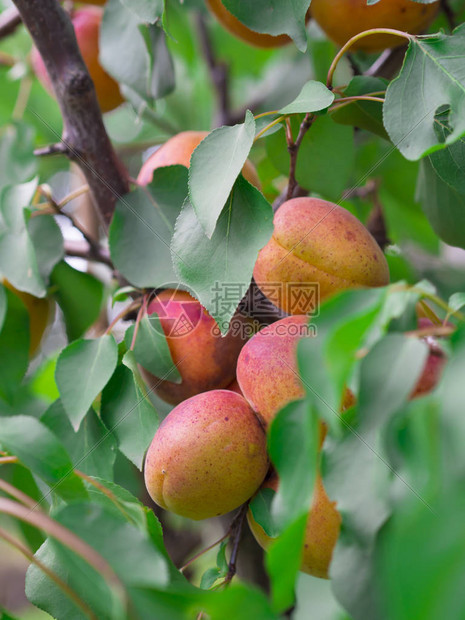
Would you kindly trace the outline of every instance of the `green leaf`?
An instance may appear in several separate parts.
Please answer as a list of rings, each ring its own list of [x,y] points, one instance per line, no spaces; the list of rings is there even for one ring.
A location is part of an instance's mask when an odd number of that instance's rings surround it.
[[[44,281],[40,274],[34,247],[28,231],[27,222],[27,213],[25,209],[31,202],[37,187],[37,181],[33,179],[30,183],[14,186],[6,186],[0,193],[0,269],[5,277],[18,289],[39,297],[45,296],[46,291]]]
[[[206,590],[209,590],[214,583],[221,577],[221,571],[216,567],[211,567],[205,571],[205,572],[202,576],[199,588]]]
[[[44,281],[48,281],[51,273],[57,263],[64,258],[64,246],[63,237],[60,229],[54,218],[50,215],[43,215],[30,218],[27,224],[27,229],[35,251],[39,272]]]
[[[8,303],[6,291],[3,285],[1,283],[0,286],[0,334],[1,332],[6,315],[7,311]]]
[[[72,341],[80,338],[99,316],[103,300],[104,287],[102,283],[90,274],[79,271],[70,266],[65,261],[61,261],[55,267],[50,277],[52,288],[52,292],[63,313],[68,339]]]
[[[84,498],[87,494],[80,478],[74,473],[71,461],[63,445],[55,435],[43,424],[33,417],[17,415],[9,418],[3,418],[0,427],[0,444],[8,451],[18,457],[21,462],[40,478],[55,492],[61,497],[68,501]]]
[[[8,289],[0,285],[0,289],[3,300],[3,325],[0,332],[0,357],[3,361],[0,365],[0,393],[10,400],[20,384],[28,367],[29,359],[30,334],[29,327],[29,314],[25,306],[19,298]]]
[[[411,501],[404,505],[382,531],[377,567],[381,604],[386,617],[391,617],[400,620],[410,620],[414,618],[459,618],[465,607],[465,593],[461,586],[465,567],[465,537],[458,515],[463,514],[465,507],[465,498],[461,484],[450,489],[441,500],[440,505],[431,510],[417,501]],[[396,579],[390,579],[391,575],[396,575]]]
[[[271,544],[266,556],[265,562],[271,583],[273,608],[277,612],[283,612],[293,606],[295,599],[295,581],[301,565],[302,549],[307,519],[307,513],[294,522]]]
[[[221,127],[212,131],[197,147],[192,154],[189,172],[189,196],[198,220],[210,240],[212,236],[218,220],[236,181],[246,161],[255,137],[255,121],[251,112],[247,111],[244,123],[229,127]]]
[[[461,69],[465,60],[464,46],[465,36],[465,27],[462,23],[451,36],[438,34],[430,39],[415,39],[410,42],[400,74],[388,87],[384,107],[384,124],[392,142],[408,160],[414,160],[454,142],[465,132],[465,79]],[[434,128],[435,115],[444,106],[450,107],[449,120],[452,130],[443,143]]]
[[[215,319],[223,333],[227,332],[229,322],[249,285],[258,252],[268,241],[273,231],[272,208],[259,191],[252,186],[240,176],[234,186],[230,199],[221,214],[212,238],[208,239],[197,219],[192,205],[187,200],[176,224],[176,230],[172,241],[173,263],[182,283],[191,288],[201,303]],[[224,298],[227,303],[217,303]],[[232,283],[235,292],[230,291]]]
[[[157,314],[154,313],[149,316],[144,317],[139,324],[134,350],[134,356],[137,362],[146,369],[158,377],[165,377],[167,380],[180,383],[181,376],[172,359],[171,355],[161,323]],[[133,325],[127,329],[125,336],[125,343],[128,349],[132,342],[135,327]]]
[[[116,456],[116,443],[114,438],[104,426],[93,409],[89,409],[76,433],[72,427],[61,402],[57,399],[49,408],[41,418],[40,421],[59,437],[69,454],[74,467],[91,476],[99,476],[107,480],[113,480],[113,467]]]
[[[148,534],[125,520],[123,516],[109,511],[101,505],[93,505],[89,503],[81,503],[67,506],[54,513],[54,518],[60,523],[72,531],[94,548],[108,561],[113,569],[127,586],[162,586],[167,584],[168,578],[168,572],[165,560],[156,547]]]
[[[37,159],[33,156],[34,144],[34,132],[33,128],[25,123],[14,121],[3,127],[0,133],[0,187],[13,184],[24,182],[31,178],[36,172]]]
[[[310,507],[317,467],[317,455],[319,436],[318,418],[307,402],[305,400],[291,403],[282,409],[272,421],[268,434],[268,449],[271,460],[276,469],[279,476],[279,488],[273,500],[272,512],[275,523],[281,530],[290,525],[303,515],[307,515]]]
[[[145,288],[158,287],[175,280],[170,251],[170,245],[175,223],[187,193],[187,169],[182,166],[171,166],[155,170],[152,182],[148,188],[152,197],[148,196],[146,190],[139,189],[118,200],[109,233],[110,250],[113,262],[120,272],[134,285]]]
[[[345,125],[351,125],[371,132],[387,140],[389,138],[383,123],[383,108],[381,103],[361,100],[335,107],[331,115],[335,122]],[[386,90],[388,83],[385,79],[363,76],[355,76],[350,82],[341,96],[346,97],[357,96]]]
[[[430,155],[429,160],[436,172],[438,176],[454,190],[462,196],[465,196],[465,138],[461,138],[454,143],[447,147]],[[436,128],[441,138],[445,139],[450,133],[450,129],[439,121],[441,120],[436,118]]]
[[[465,292],[459,292],[454,294],[449,298],[448,303],[449,308],[453,310],[454,311],[458,311],[465,306]]]
[[[149,23],[153,23],[162,17],[164,0],[121,0],[122,4],[138,16],[141,21]]]
[[[321,82],[310,80],[303,87],[296,99],[281,109],[280,114],[309,113],[326,109],[332,104],[335,98],[334,94]]]
[[[59,547],[58,543],[48,538],[35,555],[37,559],[65,581],[78,595],[81,600],[89,607],[98,618],[104,620],[123,620],[124,612],[121,603],[105,582],[102,576],[83,560],[64,547]],[[89,612],[85,613],[58,587],[35,564],[31,564],[26,572],[25,593],[31,603],[50,614],[53,618],[62,619],[85,620],[89,617]]]
[[[117,439],[120,451],[141,470],[145,453],[155,433],[159,423],[157,414],[145,393],[143,393],[131,370],[124,366],[119,366],[102,394],[101,416],[104,423]]]
[[[268,0],[255,0],[253,5],[242,0],[224,0],[223,4],[231,13],[252,30],[263,33],[274,35],[286,34],[292,38],[300,51],[305,52],[307,45],[307,38],[305,28],[305,17],[310,4],[309,0],[282,0],[272,3]]]
[[[272,489],[261,487],[250,503],[249,507],[252,513],[254,519],[262,528],[267,536],[274,538],[278,536],[279,532],[279,528],[277,527],[271,511],[272,503],[275,493]]]
[[[58,358],[55,376],[63,405],[73,427],[78,430],[82,420],[96,398],[108,382],[116,366],[117,360],[117,346],[113,336],[107,335],[94,340],[83,340],[75,341],[63,350]]]
[[[465,248],[465,195],[461,195],[453,188],[442,180],[436,172],[429,157],[422,159],[420,166],[420,171],[418,179],[418,195],[423,209],[431,225],[438,236],[447,243],[454,246]]]
[[[173,91],[175,87],[175,80],[174,63],[167,45],[167,39],[165,33],[159,25],[150,25],[148,28],[147,42],[152,63],[152,69],[150,77],[150,95],[155,99],[159,99],[165,97]]]

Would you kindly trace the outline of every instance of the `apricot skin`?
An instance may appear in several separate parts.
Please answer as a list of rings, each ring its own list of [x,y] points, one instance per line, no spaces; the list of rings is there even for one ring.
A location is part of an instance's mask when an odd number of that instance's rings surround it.
[[[432,4],[421,4],[408,0],[381,0],[376,4],[368,6],[366,0],[311,0],[312,16],[327,36],[340,46],[344,45],[349,39],[363,31],[375,28],[389,28],[416,34],[423,32],[431,23],[437,14],[440,3],[436,2]],[[367,52],[377,52],[387,48],[400,46],[406,43],[406,39],[392,35],[380,34],[364,37],[352,46],[350,50],[363,50]]]
[[[75,11],[72,17],[72,21],[75,31],[76,37],[81,54],[94,84],[98,101],[102,112],[107,112],[114,109],[124,102],[117,83],[103,68],[99,62],[99,32],[103,11],[100,7],[88,6]],[[53,87],[42,59],[37,49],[33,48],[31,55],[31,60],[34,71],[39,80],[49,92],[53,92]]]
[[[220,0],[207,0],[206,3],[208,7],[223,27],[236,37],[254,46],[264,48],[277,48],[288,44],[292,40],[286,35],[281,35],[275,36],[256,32],[250,29],[237,19],[234,15],[229,12]]]
[[[171,404],[176,404],[199,393],[226,387],[234,380],[238,355],[245,342],[238,329],[233,335],[230,331],[225,337],[221,336],[214,320],[201,305],[201,304],[186,292],[165,289],[149,305],[148,314],[156,312],[160,318],[161,325],[166,337],[172,358],[183,380],[180,384],[158,378],[146,370],[141,368],[142,375],[146,381],[162,399]],[[186,317],[192,329],[184,335],[177,335],[175,326],[183,327],[182,318]],[[241,315],[236,315],[234,320],[239,322],[243,319]]]
[[[308,317],[303,315],[297,315],[284,318],[264,328],[250,339],[244,346],[239,356],[237,364],[237,381],[244,396],[254,410],[263,420],[265,425],[269,425],[277,413],[289,402],[303,398],[305,394],[304,388],[300,379],[297,364],[297,349],[298,341],[303,337],[311,337],[307,327]],[[349,389],[345,389],[341,406],[342,412],[354,404],[355,398],[353,394]],[[320,430],[321,444],[324,438],[325,429],[323,423]]]
[[[160,506],[182,516],[197,520],[222,515],[240,506],[255,493],[265,477],[269,465],[266,450],[266,435],[257,417],[244,399],[238,394],[225,390],[216,390],[195,396],[183,402],[170,412],[157,431],[147,453],[145,464],[145,483],[150,496]]]
[[[345,209],[329,202],[315,198],[296,198],[285,202],[275,214],[273,235],[269,242],[259,253],[254,270],[255,281],[267,297],[276,305],[290,314],[303,314],[314,309],[309,307],[305,295],[296,298],[290,294],[287,287],[291,284],[319,286],[319,297],[320,301],[343,289],[382,286],[389,283],[389,272],[386,260],[379,246],[369,232],[355,216]]]
[[[206,131],[184,131],[172,137],[152,154],[144,163],[139,173],[137,180],[140,185],[147,185],[152,181],[154,170],[161,167],[175,165],[182,165],[189,168],[192,154],[195,149],[208,134]],[[248,159],[243,168],[242,173],[247,180],[256,187],[260,189],[260,182],[254,166]]]
[[[334,548],[338,539],[341,523],[341,517],[333,502],[328,498],[320,475],[317,475],[312,502],[307,521],[303,545],[301,571],[320,578],[329,579],[329,568]],[[262,548],[267,549],[273,539],[269,537],[255,520],[250,509],[247,515],[249,526],[255,538]],[[261,488],[271,488],[276,492],[279,484],[279,478],[274,474],[270,479],[265,481]]]

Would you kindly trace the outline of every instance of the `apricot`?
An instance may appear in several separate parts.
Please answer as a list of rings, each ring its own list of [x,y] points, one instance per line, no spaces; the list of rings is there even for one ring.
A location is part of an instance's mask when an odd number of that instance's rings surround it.
[[[177,404],[190,397],[200,393],[219,388],[226,388],[235,378],[237,359],[245,340],[239,329],[230,332],[225,336],[221,335],[215,321],[197,300],[188,293],[180,290],[165,289],[149,305],[147,314],[158,313],[173,361],[183,379],[180,384],[164,379],[159,378],[144,369],[140,369],[146,381],[162,399],[171,404]],[[247,320],[238,313],[233,320],[237,321]]]
[[[237,364],[237,380],[244,397],[268,426],[277,413],[289,402],[303,398],[305,393],[299,374],[297,363],[297,349],[298,341],[303,337],[311,337],[307,326],[308,318],[305,314],[286,317],[264,328],[256,334],[245,344],[240,353]],[[351,391],[346,389],[343,396],[341,411],[345,410],[354,404],[355,397]],[[322,424],[321,429],[321,444],[324,438],[325,430]]]
[[[94,84],[98,101],[102,112],[107,112],[119,106],[124,100],[120,92],[118,84],[103,68],[99,62],[99,31],[103,13],[103,9],[95,6],[88,6],[73,12],[72,21],[80,51]],[[37,49],[33,48],[31,56],[32,65],[35,73],[39,80],[49,92],[53,92],[53,88],[43,61]]]
[[[236,37],[254,46],[262,48],[277,48],[288,44],[292,40],[286,35],[279,35],[275,36],[267,34],[259,33],[247,27],[231,13],[227,9],[220,0],[207,0],[207,5],[212,12],[223,27]]]
[[[38,350],[41,341],[46,329],[53,317],[53,304],[49,299],[36,297],[26,292],[21,291],[17,289],[7,280],[3,279],[2,284],[20,298],[27,310],[29,315],[30,342],[29,351],[29,356],[33,357]]]
[[[268,243],[259,253],[253,275],[258,286],[271,302],[290,314],[303,314],[314,311],[316,295],[320,301],[343,289],[382,286],[389,283],[389,269],[383,253],[373,237],[358,219],[345,209],[330,202],[310,197],[292,199],[284,203],[275,214],[273,235]]]
[[[141,185],[148,185],[152,180],[154,170],[161,167],[175,165],[182,165],[189,168],[192,154],[195,149],[208,134],[206,131],[184,131],[172,137],[152,154],[144,163],[138,175],[137,182]],[[248,159],[242,169],[242,173],[247,180],[260,190],[260,181],[254,166]]]
[[[266,449],[266,436],[259,420],[245,400],[239,394],[225,390],[214,390],[193,397],[183,402],[172,410],[159,427],[148,450],[145,463],[145,484],[152,499],[160,506],[182,516],[197,520],[222,515],[240,506],[254,494],[264,479],[269,466]]]
[[[439,382],[443,371],[447,361],[447,357],[438,344],[436,338],[429,337],[424,339],[429,346],[430,351],[425,363],[421,374],[410,396],[410,400],[427,394],[433,390]],[[420,316],[418,319],[418,328],[423,329],[433,327],[434,323],[427,317]]]
[[[316,479],[312,501],[306,525],[302,555],[302,562],[300,570],[316,577],[329,579],[329,568],[334,548],[338,538],[342,519],[336,508],[336,503],[331,501],[327,495],[320,475],[318,474]],[[255,538],[262,548],[267,549],[273,540],[255,520],[250,509],[247,515],[249,526]],[[263,483],[262,488],[270,488],[277,492],[279,484],[279,478],[275,474]]]
[[[431,4],[422,4],[409,0],[381,0],[373,5],[367,5],[367,0],[311,0],[312,16],[327,36],[340,46],[344,45],[350,38],[366,30],[377,28],[391,28],[414,34],[422,33],[433,21],[439,9],[440,2],[435,2]],[[350,50],[363,50],[367,52],[377,52],[387,48],[399,46],[406,43],[405,38],[384,34],[377,34],[362,38],[352,46]]]

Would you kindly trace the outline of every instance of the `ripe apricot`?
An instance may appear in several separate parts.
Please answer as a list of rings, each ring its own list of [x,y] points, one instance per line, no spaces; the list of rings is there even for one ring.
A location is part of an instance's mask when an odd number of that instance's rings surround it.
[[[226,8],[220,0],[207,0],[207,5],[223,27],[236,37],[254,46],[264,48],[274,48],[283,46],[291,42],[291,38],[286,35],[281,35],[275,36],[267,34],[259,33],[251,29],[246,26],[230,12]]]
[[[103,68],[99,62],[99,31],[103,13],[103,9],[95,6],[88,6],[73,12],[72,21],[80,51],[94,84],[98,101],[102,112],[107,112],[119,106],[124,100],[120,92],[118,84]],[[42,84],[49,92],[53,92],[53,88],[43,61],[37,49],[33,48],[31,56],[32,65],[35,73]]]
[[[297,315],[284,318],[264,328],[256,334],[245,344],[240,353],[237,364],[237,381],[244,396],[254,410],[264,421],[266,425],[270,424],[278,411],[291,401],[300,399],[304,397],[305,391],[300,378],[297,363],[297,346],[300,338],[312,336],[307,326],[308,317],[304,315]],[[341,408],[342,412],[353,405],[355,397],[350,390],[346,389],[344,393]],[[325,430],[322,424],[321,433],[321,443],[324,438]]]
[[[208,134],[206,131],[185,131],[176,135],[171,138],[154,152],[144,163],[139,173],[137,180],[140,185],[148,185],[152,180],[154,170],[161,167],[175,165],[182,165],[189,168],[192,154],[195,149]],[[247,180],[256,187],[260,189],[260,182],[254,166],[248,159],[243,168],[242,173]]]
[[[145,463],[145,483],[150,496],[158,505],[177,514],[197,520],[225,514],[241,505],[255,493],[265,477],[269,465],[266,450],[266,436],[259,420],[245,400],[238,394],[225,390],[214,390],[193,397],[183,402],[171,411],[159,427],[148,450]]]
[[[311,0],[312,16],[328,37],[341,46],[354,36],[366,30],[377,28],[389,28],[416,34],[423,32],[431,23],[437,14],[440,3],[423,4],[409,0],[381,0],[373,5],[367,5],[367,0]],[[362,38],[350,48],[354,50],[363,50],[367,52],[375,52],[405,44],[405,39],[397,36],[382,34],[377,34]]]
[[[254,270],[255,281],[264,294],[277,306],[290,314],[303,314],[314,311],[315,296],[322,300],[343,289],[382,286],[389,283],[389,269],[383,253],[373,237],[358,219],[345,209],[330,202],[310,197],[292,199],[284,203],[275,214],[273,235],[268,243],[259,253]]]
[[[302,562],[300,570],[307,573],[320,578],[329,578],[329,568],[334,548],[338,538],[342,519],[336,508],[336,504],[328,498],[320,475],[317,474],[311,506],[307,520],[302,553]],[[256,522],[250,509],[247,516],[250,529],[262,548],[267,549],[273,539],[267,535],[261,526]],[[262,488],[270,488],[277,492],[279,480],[275,474],[263,483]]]
[[[215,321],[197,300],[184,290],[165,289],[148,306],[148,314],[156,312],[159,317],[162,328],[165,334],[172,358],[183,380],[180,384],[156,377],[145,369],[141,369],[145,380],[163,400],[172,404],[177,404],[190,397],[200,393],[219,388],[225,388],[234,380],[238,355],[245,341],[240,329],[236,329],[225,336],[221,336]],[[240,322],[246,319],[238,314],[232,320]]]

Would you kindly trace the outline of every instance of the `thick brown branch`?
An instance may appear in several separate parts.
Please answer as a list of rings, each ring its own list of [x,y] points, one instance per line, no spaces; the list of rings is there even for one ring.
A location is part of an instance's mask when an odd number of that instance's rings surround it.
[[[68,151],[70,158],[76,161],[82,169],[90,189],[92,197],[104,224],[108,225],[112,216],[116,199],[127,192],[129,188],[125,173],[118,161],[105,129],[93,84],[79,51],[73,27],[69,17],[56,0],[14,0],[23,22],[29,31],[43,59],[51,80],[62,113],[64,124],[62,142]],[[46,126],[48,121],[31,110]]]
[[[2,12],[0,15],[0,39],[12,34],[21,23],[21,17],[17,9],[13,7],[10,7]]]

